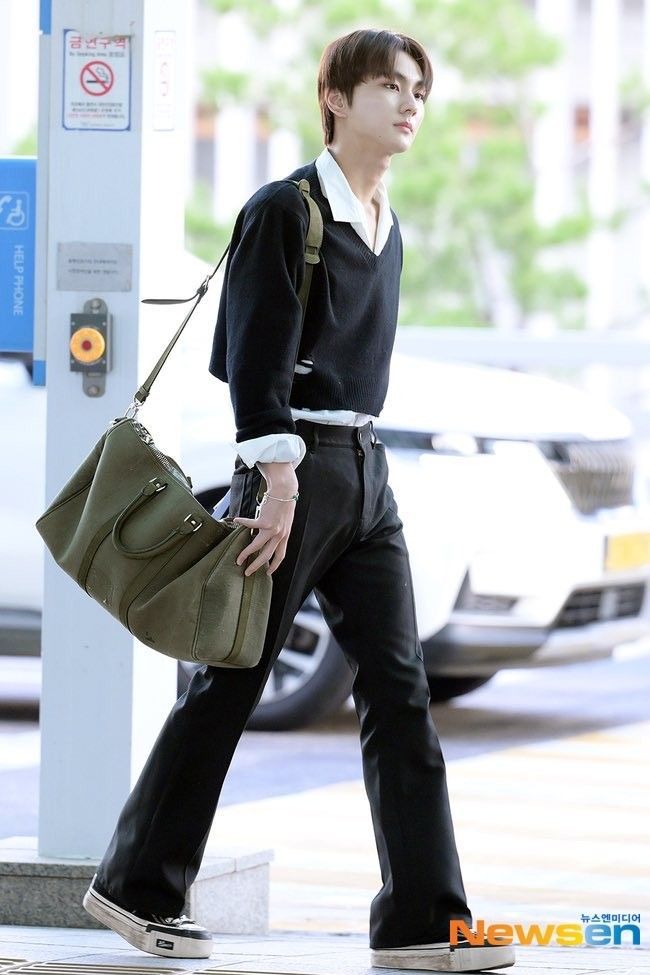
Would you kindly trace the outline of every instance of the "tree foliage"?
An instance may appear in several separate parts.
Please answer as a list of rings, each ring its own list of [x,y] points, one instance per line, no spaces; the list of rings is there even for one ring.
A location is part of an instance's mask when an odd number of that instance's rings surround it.
[[[405,245],[400,324],[498,325],[500,305],[494,282],[506,291],[519,328],[538,309],[553,313],[565,328],[582,325],[585,284],[562,256],[565,247],[585,239],[593,224],[586,206],[550,227],[540,227],[535,218],[532,141],[535,123],[545,107],[535,101],[532,82],[535,71],[550,66],[562,54],[555,40],[541,32],[524,0],[226,0],[205,0],[221,17],[243,16],[268,55],[254,65],[243,64],[241,72],[212,71],[205,77],[204,99],[218,108],[233,99],[263,108],[273,127],[287,127],[300,133],[305,162],[323,150],[323,140],[315,83],[319,58],[327,42],[359,27],[388,28],[415,36],[427,48],[434,67],[434,85],[426,107],[425,119],[409,153],[393,160],[387,178],[392,207],[398,212]],[[436,75],[456,80],[452,97],[437,98]],[[273,54],[275,41],[282,41],[282,58]]]
[[[14,147],[10,155],[19,156],[37,156],[37,131],[36,126],[33,126]]]

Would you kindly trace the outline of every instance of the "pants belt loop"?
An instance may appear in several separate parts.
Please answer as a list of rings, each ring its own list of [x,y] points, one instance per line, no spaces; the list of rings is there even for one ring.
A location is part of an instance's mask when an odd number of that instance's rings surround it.
[[[312,446],[315,448],[319,447],[318,446],[318,426],[319,425],[315,424],[313,430],[313,437]]]
[[[368,422],[370,423],[371,443],[373,450],[378,439],[374,429],[374,425],[372,419]]]

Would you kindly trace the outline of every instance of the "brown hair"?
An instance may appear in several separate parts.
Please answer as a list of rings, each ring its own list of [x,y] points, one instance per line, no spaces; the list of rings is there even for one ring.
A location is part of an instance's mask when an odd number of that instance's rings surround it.
[[[334,40],[326,47],[321,57],[318,74],[318,96],[326,146],[334,139],[334,116],[326,104],[325,97],[327,89],[334,89],[343,93],[351,105],[354,87],[368,78],[384,76],[392,77],[395,59],[398,51],[404,51],[413,58],[421,70],[424,82],[424,101],[428,98],[433,82],[433,69],[427,53],[420,43],[407,35],[387,30],[360,29]]]

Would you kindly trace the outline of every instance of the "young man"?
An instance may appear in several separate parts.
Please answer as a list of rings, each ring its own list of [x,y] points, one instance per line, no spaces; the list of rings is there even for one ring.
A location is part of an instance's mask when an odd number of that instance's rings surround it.
[[[256,667],[241,671],[203,667],[172,710],[124,810],[83,904],[95,916],[146,952],[177,957],[207,957],[213,948],[210,933],[180,912],[199,868],[225,776],[242,732],[302,603],[313,589],[328,624],[354,671],[353,695],[360,722],[364,779],[371,810],[383,884],[370,908],[371,962],[381,967],[435,971],[467,971],[512,965],[515,955],[509,946],[450,944],[450,920],[471,922],[454,839],[442,753],[429,710],[430,699],[418,633],[409,560],[395,498],[387,481],[387,460],[371,424],[383,407],[396,328],[402,255],[401,235],[382,180],[393,155],[407,151],[417,134],[433,80],[426,51],[412,38],[390,31],[358,30],[329,44],[321,59],[318,88],[326,147],[316,160],[290,173],[290,179],[306,178],[324,221],[321,261],[315,267],[304,325],[298,295],[303,278],[308,209],[298,187],[286,180],[271,181],[252,196],[237,217],[226,268],[209,371],[229,384],[236,422],[238,455],[232,479],[230,515],[251,530],[251,541],[238,560],[247,574],[265,570],[273,576],[273,593],[262,658]],[[256,517],[256,495],[263,476],[267,493]]]

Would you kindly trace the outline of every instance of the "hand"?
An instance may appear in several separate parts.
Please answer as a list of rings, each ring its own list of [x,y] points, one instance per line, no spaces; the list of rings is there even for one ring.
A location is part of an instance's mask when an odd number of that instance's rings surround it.
[[[284,558],[295,511],[295,501],[279,501],[267,498],[258,510],[256,518],[250,519],[236,516],[233,521],[251,528],[251,533],[257,529],[257,533],[252,542],[239,554],[236,564],[241,565],[253,554],[259,553],[253,562],[246,567],[245,573],[247,577],[268,563],[267,575],[271,576]],[[263,476],[268,493],[278,498],[289,498],[298,491],[298,481],[291,462],[257,462],[257,466]]]
[[[258,517],[254,519],[235,517],[233,521],[251,528],[251,532],[257,528],[257,534],[248,546],[242,550],[237,559],[237,564],[241,565],[251,556],[258,552],[257,557],[245,568],[245,575],[249,576],[268,562],[267,575],[271,577],[284,558],[295,511],[295,501],[280,501],[268,498],[261,505]],[[278,497],[290,497],[294,490],[286,494],[278,494]]]

